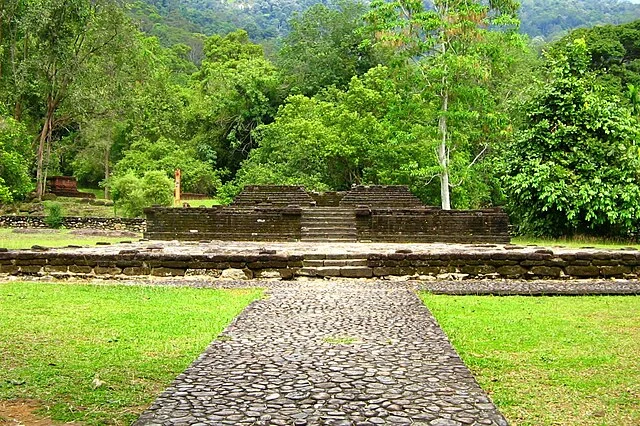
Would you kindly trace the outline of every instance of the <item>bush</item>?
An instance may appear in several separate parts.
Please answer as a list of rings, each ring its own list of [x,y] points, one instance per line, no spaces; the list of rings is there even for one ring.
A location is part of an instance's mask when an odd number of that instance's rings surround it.
[[[45,214],[44,221],[48,227],[56,229],[61,227],[63,223],[64,216],[61,204],[57,202],[45,202]]]
[[[113,178],[110,185],[115,210],[121,209],[122,214],[127,217],[137,217],[142,216],[144,208],[154,205],[170,206],[173,201],[173,191],[174,185],[171,179],[167,178],[163,171],[151,171],[146,173],[142,179],[136,177],[133,173],[129,173]]]

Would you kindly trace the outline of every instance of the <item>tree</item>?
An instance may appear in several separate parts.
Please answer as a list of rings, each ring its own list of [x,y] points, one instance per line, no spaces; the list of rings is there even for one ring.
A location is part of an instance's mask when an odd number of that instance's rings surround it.
[[[197,150],[215,161],[219,169],[225,169],[235,173],[244,159],[255,146],[253,132],[260,124],[271,122],[282,100],[282,90],[278,73],[274,65],[264,57],[262,47],[250,42],[246,31],[238,30],[223,37],[215,35],[207,40],[205,48],[206,57],[199,72],[194,75],[194,84],[198,95],[189,107],[189,128],[196,129],[192,144]]]
[[[637,122],[631,115],[630,109],[620,104],[619,99],[606,92],[597,82],[596,75],[588,70],[591,59],[583,38],[556,47],[546,55],[548,77],[535,96],[527,105],[527,121],[508,148],[501,166],[505,191],[508,197],[511,217],[515,219],[521,233],[556,236],[582,233],[598,235],[627,236],[629,232],[636,232],[640,223],[640,159],[637,143],[639,135]]]
[[[48,159],[55,130],[69,123],[69,117],[56,115],[69,96],[71,87],[92,57],[113,43],[123,31],[124,13],[115,1],[107,0],[90,1],[86,0],[44,0],[40,2],[24,2],[20,23],[21,27],[15,30],[23,37],[19,40],[23,49],[22,72],[26,73],[35,81],[32,94],[40,99],[41,121],[36,156],[36,195],[41,198],[45,188]]]
[[[335,8],[318,3],[301,14],[295,14],[290,21],[291,31],[284,38],[278,56],[277,64],[284,74],[284,80],[291,88],[291,92],[312,96],[321,89],[332,85],[344,89],[354,75],[362,75],[376,63],[373,49],[362,45],[365,36],[361,30],[364,25],[363,16],[368,8],[362,3],[351,0],[337,1]]]
[[[32,186],[29,171],[30,141],[25,126],[10,117],[3,116],[0,109],[0,203],[9,203],[23,198],[32,190]]]
[[[439,140],[437,151],[441,192],[441,204],[443,209],[451,209],[450,186],[451,152],[460,144],[454,139],[456,122],[465,124],[480,119],[483,113],[481,103],[484,99],[479,90],[490,79],[494,56],[497,50],[487,28],[504,27],[517,28],[515,16],[518,4],[511,0],[492,1],[488,3],[476,0],[434,0],[432,10],[426,9],[421,0],[398,0],[387,2],[377,0],[371,3],[372,11],[365,17],[376,32],[376,39],[371,41],[398,54],[397,66],[406,67],[412,62],[417,73],[418,90],[417,97],[423,97],[425,105],[437,101],[437,132],[428,132],[432,118],[427,114],[421,121],[426,124],[425,139],[431,139],[436,135]],[[467,166],[475,163],[486,151],[486,146],[473,158],[469,158]],[[429,99],[429,93],[436,93],[437,99]]]

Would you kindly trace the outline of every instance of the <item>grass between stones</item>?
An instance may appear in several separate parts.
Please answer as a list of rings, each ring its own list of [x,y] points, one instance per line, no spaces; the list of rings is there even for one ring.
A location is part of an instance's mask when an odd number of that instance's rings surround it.
[[[120,237],[95,236],[81,235],[73,235],[71,230],[48,230],[36,233],[15,233],[10,229],[0,229],[0,247],[11,249],[26,249],[30,248],[34,245],[39,245],[49,247],[63,247],[69,245],[94,245],[98,242],[102,242],[117,243],[123,241],[134,241],[138,238],[120,236]]]
[[[421,292],[420,297],[434,314],[468,367],[472,370],[478,381],[513,425],[640,425],[640,297],[510,297],[438,296]]]
[[[211,341],[252,301],[261,297],[262,290],[224,290],[133,286],[109,286],[26,283],[9,283],[0,285],[0,400],[37,401],[41,407],[39,414],[61,421],[79,420],[86,424],[130,424],[163,389],[200,354]]]

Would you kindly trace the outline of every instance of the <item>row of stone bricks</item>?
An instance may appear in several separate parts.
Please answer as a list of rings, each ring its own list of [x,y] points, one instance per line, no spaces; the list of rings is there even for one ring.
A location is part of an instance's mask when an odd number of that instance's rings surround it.
[[[542,250],[535,253],[502,252],[488,253],[453,253],[439,254],[405,253],[331,256],[314,254],[302,255],[259,254],[253,255],[225,254],[177,255],[146,253],[133,250],[124,250],[117,254],[91,254],[44,252],[10,252],[0,253],[0,272],[13,275],[32,274],[67,274],[179,276],[197,274],[220,275],[225,269],[242,270],[248,278],[280,275],[283,279],[298,276],[380,277],[389,276],[459,274],[462,278],[493,277],[515,278],[566,277],[586,278],[605,277],[631,277],[640,275],[640,252],[583,252],[554,255],[549,251]]]

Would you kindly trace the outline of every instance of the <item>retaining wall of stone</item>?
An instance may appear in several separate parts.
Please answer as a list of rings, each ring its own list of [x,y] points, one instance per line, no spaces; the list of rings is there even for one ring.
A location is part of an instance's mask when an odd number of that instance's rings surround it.
[[[113,230],[125,230],[133,232],[144,232],[146,228],[146,219],[140,219],[114,218],[90,217],[64,217],[62,221],[62,226],[71,229],[90,229]],[[20,216],[6,215],[0,217],[0,227],[11,228],[48,228],[43,216]]]
[[[537,279],[600,278],[637,278],[640,273],[640,252],[634,251],[579,252],[558,254],[542,249],[527,254],[515,251],[505,252],[470,253],[407,253],[348,255],[302,254],[298,255],[272,254],[166,254],[124,249],[117,253],[99,254],[47,251],[43,252],[17,251],[0,252],[0,273],[14,275],[99,277],[112,278],[138,276],[164,276],[205,275],[219,276],[226,270],[234,270],[247,278],[262,277],[291,279],[297,276],[363,278],[397,276],[433,276],[443,278],[471,279],[485,278]]]
[[[475,243],[479,242],[506,243],[510,242],[509,229],[509,220],[507,215],[502,209],[478,210],[444,210],[433,208],[384,208],[370,209],[361,207],[356,209],[356,224],[359,241],[386,242],[442,242]]]
[[[145,233],[145,238],[157,240],[224,240],[247,241],[298,241],[301,237],[301,226],[300,222],[302,209],[298,207],[280,207],[249,208],[216,206],[211,208],[153,208],[145,209],[147,220],[147,229]]]

